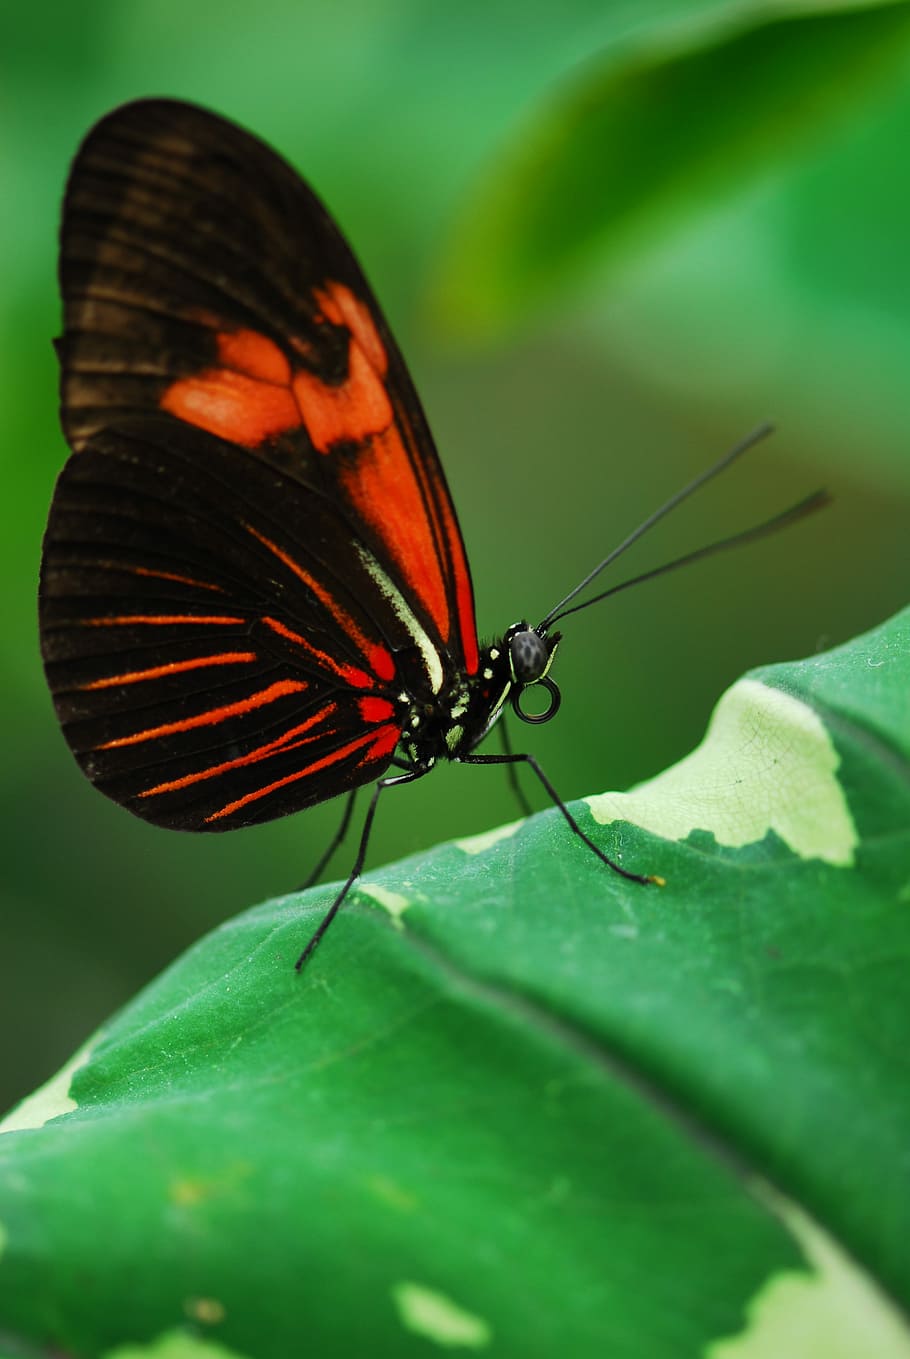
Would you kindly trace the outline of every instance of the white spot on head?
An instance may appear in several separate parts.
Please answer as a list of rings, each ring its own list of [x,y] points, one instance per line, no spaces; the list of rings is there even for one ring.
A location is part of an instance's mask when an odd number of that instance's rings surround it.
[[[455,724],[447,730],[445,738],[447,747],[450,751],[454,751],[462,739],[464,734],[464,730],[463,726],[459,724]]]
[[[485,1320],[465,1310],[443,1294],[419,1284],[403,1280],[392,1288],[392,1296],[402,1323],[405,1328],[445,1348],[458,1347],[480,1348],[489,1345],[493,1331]]]
[[[683,839],[696,828],[711,831],[719,844],[736,847],[759,841],[772,829],[798,855],[848,867],[852,863],[858,837],[842,787],[836,776],[840,758],[819,716],[808,704],[756,680],[743,678],[719,700],[702,744],[676,765],[627,794],[608,793],[587,799],[596,820],[604,824],[623,818],[668,839]]]

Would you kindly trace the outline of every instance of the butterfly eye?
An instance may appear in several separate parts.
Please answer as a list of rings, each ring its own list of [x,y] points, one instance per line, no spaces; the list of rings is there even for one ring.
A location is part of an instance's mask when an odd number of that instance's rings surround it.
[[[550,720],[558,711],[561,701],[561,695],[557,686],[547,675],[559,639],[558,634],[549,639],[540,631],[530,627],[525,621],[512,626],[507,635],[511,673],[514,687],[511,697],[512,707],[518,717],[525,722],[540,723]],[[538,713],[527,711],[522,706],[522,697],[527,689],[541,686],[548,691],[550,700],[546,708]]]
[[[538,682],[545,673],[549,664],[552,648],[538,632],[524,623],[515,625],[509,632],[508,640],[511,674],[516,684],[523,686]]]

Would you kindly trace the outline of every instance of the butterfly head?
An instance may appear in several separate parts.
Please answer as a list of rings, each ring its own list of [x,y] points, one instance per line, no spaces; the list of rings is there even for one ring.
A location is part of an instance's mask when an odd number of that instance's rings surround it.
[[[558,632],[549,634],[545,626],[531,627],[525,620],[511,626],[504,639],[508,654],[512,685],[510,699],[514,711],[521,720],[531,723],[541,723],[550,720],[558,711],[561,701],[560,690],[549,674],[561,636]],[[544,686],[549,695],[549,704],[543,711],[535,713],[522,708],[522,697],[526,690],[536,685]]]

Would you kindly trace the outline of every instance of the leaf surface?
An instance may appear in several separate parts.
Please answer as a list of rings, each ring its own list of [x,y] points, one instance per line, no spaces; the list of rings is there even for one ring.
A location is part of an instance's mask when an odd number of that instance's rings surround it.
[[[331,886],[264,904],[205,937],[91,1040],[58,1079],[11,1114],[0,1137],[0,1337],[14,1353],[129,1356],[425,1355],[437,1349],[498,1355],[740,1359],[784,1351],[780,1337],[808,1336],[801,1354],[907,1356],[910,1340],[897,1308],[910,1304],[905,1158],[910,1121],[906,979],[910,947],[910,611],[846,646],[807,661],[755,671],[724,697],[701,750],[642,789],[576,804],[578,816],[623,863],[664,875],[666,888],[639,888],[604,870],[551,812],[476,841],[451,844],[368,876],[301,978],[292,962],[333,894]]]

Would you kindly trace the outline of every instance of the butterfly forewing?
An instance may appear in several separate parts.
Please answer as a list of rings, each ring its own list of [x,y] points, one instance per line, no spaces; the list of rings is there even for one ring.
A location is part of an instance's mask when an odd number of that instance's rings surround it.
[[[41,596],[42,647],[52,690],[69,744],[99,788],[146,819],[182,828],[217,830],[278,816],[372,779],[388,765],[406,715],[405,695],[433,697],[456,675],[472,675],[478,665],[471,583],[455,515],[427,426],[397,348],[353,257],[321,205],[291,169],[257,140],[215,116],[182,104],[154,100],[119,109],[93,129],[75,162],[66,196],[60,260],[66,328],[60,344],[63,424],[74,453],[58,484],[45,543]]]

